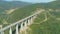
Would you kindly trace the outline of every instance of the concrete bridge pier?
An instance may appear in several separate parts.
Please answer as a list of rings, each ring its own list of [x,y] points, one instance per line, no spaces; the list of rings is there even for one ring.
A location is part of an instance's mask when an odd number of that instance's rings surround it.
[[[27,30],[26,32],[28,26],[27,23],[28,20],[26,20],[24,24],[25,24],[24,27],[24,33],[27,34]]]
[[[28,27],[31,23],[31,20],[29,18],[28,23]]]
[[[23,30],[24,26],[23,25],[24,23],[22,21],[20,31]]]
[[[26,29],[28,25],[27,24],[27,19],[24,23],[24,29]]]
[[[2,25],[0,25],[0,30],[2,30]],[[0,31],[0,34],[4,34],[3,30],[1,33]]]
[[[16,28],[16,34],[19,34],[18,29],[19,31],[18,25],[17,23]]]

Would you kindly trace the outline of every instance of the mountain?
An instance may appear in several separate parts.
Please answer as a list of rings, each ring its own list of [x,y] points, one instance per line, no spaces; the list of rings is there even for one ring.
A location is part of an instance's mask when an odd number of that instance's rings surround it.
[[[51,8],[53,8],[60,9],[60,1],[56,0],[58,1],[51,2],[47,4],[50,4]]]
[[[60,1],[52,1],[54,2],[44,3],[39,3],[30,5],[20,8],[19,8],[8,14],[8,12],[6,12],[2,15],[1,16],[0,20],[0,24],[7,25],[8,25],[17,21],[31,15],[35,12],[37,11],[35,10],[41,9],[45,9],[45,11],[39,14],[36,19],[35,19],[33,24],[29,26],[29,29],[27,29],[28,34],[60,34],[60,9],[59,11],[60,7],[59,4],[60,6]],[[2,9],[1,8],[1,10],[2,10]]]
[[[27,33],[30,34],[60,34],[60,1],[52,1],[54,2],[50,2],[45,4],[46,3],[40,4],[34,4],[38,6],[39,6],[44,9],[45,9],[45,12],[43,12],[36,17],[38,18],[35,19],[33,24],[29,27],[30,28],[26,30],[28,30]]]
[[[55,7],[52,7],[53,5],[52,5],[54,3],[58,1],[49,2],[49,3],[37,3],[37,4],[32,4],[32,5],[29,5],[21,8],[19,8],[8,14],[8,12],[7,13],[6,12],[5,13],[4,12],[2,14],[3,16],[2,16],[2,19],[5,19],[8,23],[12,23],[15,22],[21,19],[27,17],[27,16],[31,15],[32,12],[35,12],[36,9],[40,8],[40,9],[46,9],[47,10],[56,8],[57,9],[56,7],[58,5],[58,3],[54,5]],[[5,4],[9,4],[9,3],[12,3],[12,5],[18,4],[19,5],[20,3],[17,2],[17,1],[9,2]],[[3,1],[6,2],[6,1]],[[14,3],[16,3],[14,4]],[[11,6],[9,5],[9,6]],[[19,16],[17,17],[17,16]],[[2,2],[1,2],[2,3]],[[52,3],[52,4],[51,4]],[[55,6],[56,5],[56,6]],[[6,6],[7,7],[7,6]],[[17,6],[18,7],[18,6]],[[14,7],[15,8],[15,7]],[[2,21],[3,21],[3,20]]]
[[[46,3],[37,3],[33,5],[37,5],[41,7],[39,8],[50,9],[60,9],[60,0],[55,0],[57,1],[54,1]]]
[[[0,24],[3,24],[4,22],[4,20],[7,21],[8,25],[9,23],[13,23],[19,20],[31,15],[32,14],[33,14],[38,7],[33,5],[28,5],[30,6],[26,6],[22,8],[19,8],[8,14],[8,12],[4,12],[6,13],[2,14],[3,16],[1,18],[3,22],[3,23]]]
[[[60,0],[56,0],[56,1],[46,3],[40,4],[43,8],[49,8],[56,9],[60,9]]]
[[[17,8],[23,7],[27,5],[30,5],[31,3],[24,2],[18,1],[0,1],[0,6],[2,9],[6,9]]]
[[[0,13],[5,11],[6,10],[18,8],[21,8],[31,4],[31,3],[24,2],[18,1],[0,1]]]
[[[52,10],[54,11],[45,10],[45,12],[43,12],[37,16],[37,17],[34,21],[34,23],[28,28],[30,29],[26,29],[29,31],[26,31],[30,34],[60,34],[60,18],[59,14],[60,16],[60,11]]]
[[[17,8],[21,8],[32,4],[30,3],[18,1],[3,1],[1,0],[0,3],[0,23],[1,21],[0,25],[8,16],[8,15],[4,13],[6,12],[10,12],[16,9]]]

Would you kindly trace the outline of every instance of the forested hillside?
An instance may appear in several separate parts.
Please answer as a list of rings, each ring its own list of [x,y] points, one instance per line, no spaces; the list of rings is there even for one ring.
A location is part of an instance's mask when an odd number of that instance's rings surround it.
[[[60,9],[60,0],[57,0],[52,2],[46,3],[44,5],[44,3],[40,5],[44,8],[49,8],[56,9]]]
[[[57,9],[57,8],[60,8],[58,7],[59,6],[59,1],[53,1],[53,2],[49,2],[49,3],[37,3],[37,4],[32,4],[32,5],[26,6],[22,8],[18,8],[18,9],[16,9],[14,12],[11,13],[11,14],[7,14],[3,12],[1,15],[0,19],[1,18],[1,21],[3,21],[6,20],[8,23],[11,23],[17,21],[30,15],[32,12],[35,12],[36,9],[38,8],[40,8],[40,9],[45,9],[48,10],[48,9]],[[17,4],[17,7],[19,7],[20,6],[20,3],[23,5],[25,4],[26,5],[25,3],[22,3],[22,2],[16,2],[16,1],[13,1],[13,2],[7,2],[5,4],[9,4],[6,7],[11,6],[10,8]],[[0,5],[2,3],[2,5],[4,6],[4,2],[0,2]],[[2,12],[3,10],[2,8],[0,12]],[[16,6],[15,6],[14,9]],[[10,4],[12,4],[10,5]],[[27,13],[27,12],[29,12]],[[17,16],[19,16],[17,17]],[[58,2],[58,3],[57,2]],[[12,6],[11,6],[12,5]],[[56,8],[57,7],[57,8]],[[26,15],[25,14],[26,14]],[[25,16],[24,15],[25,15]],[[2,18],[1,18],[2,17]],[[1,23],[2,23],[2,22]]]
[[[39,6],[42,6],[42,8],[44,8],[45,9],[45,12],[44,12],[38,15],[33,24],[29,27],[29,29],[27,29],[27,32],[28,34],[60,34],[60,10],[59,10],[60,9],[60,1],[54,1],[54,2],[50,2],[44,5],[43,3],[42,5]],[[38,5],[39,5],[39,4]]]
[[[4,21],[9,24],[10,24],[19,20],[31,15],[31,13],[32,15],[34,11],[35,12],[37,8],[41,7],[37,5],[36,6],[34,5],[30,5],[28,6],[24,6],[26,7],[16,9],[16,10],[9,14],[6,14],[6,12],[3,13],[0,18],[1,18],[1,24],[4,24]]]
[[[0,13],[2,13],[6,10],[18,8],[22,8],[22,7],[32,4],[30,3],[18,1],[4,1],[0,0]]]
[[[10,17],[13,17],[7,14],[7,13],[12,12],[20,8],[30,5],[31,3],[27,3],[27,2],[21,2],[21,1],[2,1],[2,0],[0,0],[0,24],[2,24],[3,22],[8,23],[7,21]],[[6,13],[6,12],[8,12]],[[11,23],[9,22],[9,23]],[[23,9],[22,9],[23,10]]]
[[[24,2],[18,1],[0,1],[0,8],[5,9],[17,8],[23,7],[27,5],[30,5],[31,3]]]
[[[7,25],[13,23],[26,17],[31,15],[35,12],[37,11],[35,10],[41,9],[45,9],[45,11],[39,14],[36,19],[35,19],[33,24],[31,26],[30,25],[28,30],[27,28],[27,33],[30,34],[60,34],[60,1],[58,0],[56,1],[55,1],[47,3],[41,3],[33,4],[28,6],[22,7],[24,8],[19,8],[15,10],[9,14],[8,14],[5,12],[4,11],[1,15],[0,13],[1,17],[0,15],[0,24]],[[13,6],[17,3],[11,5],[13,5]],[[8,8],[10,6],[9,4]],[[1,11],[3,11],[2,8]],[[19,3],[17,4],[19,5]],[[18,7],[19,7],[20,6],[18,6]]]

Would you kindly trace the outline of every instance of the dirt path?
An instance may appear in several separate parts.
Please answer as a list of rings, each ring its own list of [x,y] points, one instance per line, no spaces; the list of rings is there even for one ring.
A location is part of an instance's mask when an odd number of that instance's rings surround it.
[[[39,23],[33,23],[36,24],[40,24],[46,22],[48,19],[47,15],[45,13],[45,19]]]
[[[60,21],[60,18],[57,18],[55,19]]]
[[[16,10],[18,8],[14,8],[16,9],[5,10],[6,14],[10,14]]]

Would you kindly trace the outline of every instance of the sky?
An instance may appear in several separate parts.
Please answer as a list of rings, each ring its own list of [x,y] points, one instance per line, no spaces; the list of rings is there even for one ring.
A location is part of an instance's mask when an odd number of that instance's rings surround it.
[[[29,2],[36,3],[43,3],[46,2],[44,3],[50,2],[55,0],[18,0],[19,1]],[[12,0],[5,0],[8,1],[14,1]],[[17,0],[13,0],[16,1],[17,1]]]

